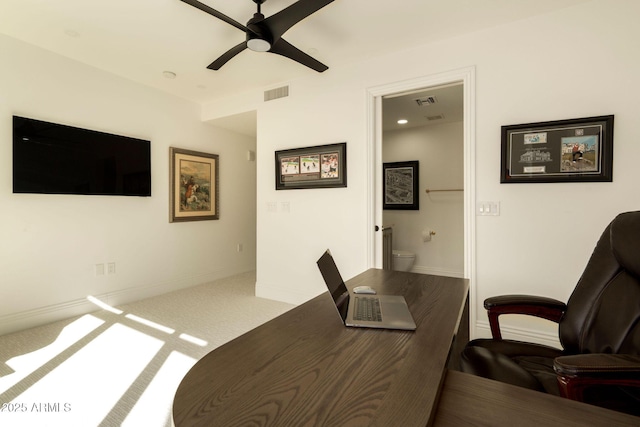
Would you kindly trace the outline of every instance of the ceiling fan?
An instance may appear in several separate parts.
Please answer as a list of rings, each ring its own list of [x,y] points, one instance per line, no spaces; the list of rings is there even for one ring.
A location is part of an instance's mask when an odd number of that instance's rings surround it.
[[[335,0],[300,0],[296,2],[277,13],[267,18],[261,12],[261,5],[267,0],[253,0],[257,5],[257,11],[245,26],[212,8],[196,0],[180,0],[207,13],[245,32],[247,37],[245,41],[233,47],[210,64],[207,68],[213,70],[218,70],[231,59],[247,48],[254,51],[275,53],[287,57],[319,72],[326,71],[328,67],[284,40],[282,36],[289,28]]]

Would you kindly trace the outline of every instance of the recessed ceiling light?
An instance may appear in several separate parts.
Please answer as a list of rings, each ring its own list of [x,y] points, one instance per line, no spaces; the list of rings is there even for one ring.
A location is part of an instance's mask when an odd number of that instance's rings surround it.
[[[401,125],[409,123],[408,122],[408,120],[406,119],[401,119],[396,122]]]
[[[165,78],[170,79],[174,79],[176,78],[176,74],[173,72],[169,71],[165,71],[162,73]]]

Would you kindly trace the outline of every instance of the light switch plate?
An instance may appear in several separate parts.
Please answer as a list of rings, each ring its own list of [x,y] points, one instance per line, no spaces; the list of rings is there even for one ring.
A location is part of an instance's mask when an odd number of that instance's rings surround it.
[[[500,202],[477,202],[477,216],[500,216]]]

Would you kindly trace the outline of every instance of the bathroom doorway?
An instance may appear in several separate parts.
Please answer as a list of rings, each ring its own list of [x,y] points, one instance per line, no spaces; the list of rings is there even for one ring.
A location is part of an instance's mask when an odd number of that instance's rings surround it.
[[[477,302],[475,276],[476,265],[475,240],[475,208],[476,202],[475,183],[475,68],[473,66],[409,80],[395,82],[373,87],[367,88],[367,158],[368,162],[367,183],[368,212],[366,224],[367,230],[368,267],[383,268],[383,210],[382,191],[383,185],[382,174],[383,156],[382,141],[383,137],[382,110],[383,97],[413,93],[419,90],[454,84],[462,83],[463,99],[463,200],[463,221],[464,245],[463,254],[464,270],[463,277],[469,280],[469,318],[474,319],[476,315],[476,306]],[[436,231],[434,238],[444,239],[446,233]],[[427,196],[426,188],[419,188],[420,197]],[[436,228],[426,222],[422,227]],[[436,187],[434,182],[433,189],[441,189]]]
[[[463,83],[459,81],[436,86],[382,96],[382,118],[383,206],[382,222],[385,235],[391,234],[392,250],[383,254],[383,264],[390,265],[387,257],[391,256],[394,269],[419,273],[455,277],[464,277],[464,126]]]

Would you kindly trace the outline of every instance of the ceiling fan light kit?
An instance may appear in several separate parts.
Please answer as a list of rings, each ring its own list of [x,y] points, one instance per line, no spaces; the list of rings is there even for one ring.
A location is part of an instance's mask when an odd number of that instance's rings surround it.
[[[247,27],[248,31],[246,33],[247,46],[250,50],[258,52],[266,52],[270,50],[272,45],[272,39],[271,35],[266,27],[260,25],[259,23],[265,19],[264,15],[259,12],[254,14],[253,18],[247,23]],[[260,2],[258,5],[260,11]]]
[[[257,38],[250,38],[248,37],[247,43],[247,47],[251,50],[257,52],[268,52],[271,48],[271,43],[268,41],[263,39]]]
[[[281,36],[291,27],[315,12],[334,1],[335,0],[300,0],[277,13],[267,18],[261,13],[261,4],[267,0],[253,0],[257,5],[257,11],[245,26],[212,8],[196,0],[181,0],[181,1],[199,9],[245,32],[246,36],[246,41],[234,46],[209,65],[207,69],[218,70],[231,59],[247,48],[253,51],[275,53],[293,60],[316,71],[321,72],[326,71],[328,67],[284,40]]]

